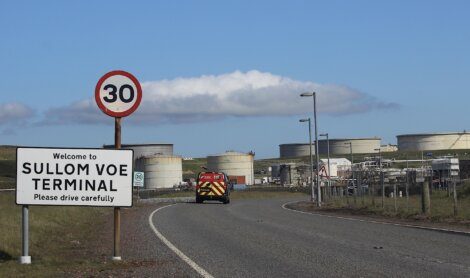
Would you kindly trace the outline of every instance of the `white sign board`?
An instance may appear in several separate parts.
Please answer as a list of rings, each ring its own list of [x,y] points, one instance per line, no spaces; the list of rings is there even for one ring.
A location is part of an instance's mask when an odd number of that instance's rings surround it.
[[[134,172],[134,178],[133,183],[134,187],[144,187],[144,172]]]
[[[44,148],[22,148],[17,148],[17,178],[16,203],[20,205],[65,205],[88,206],[132,207],[133,150],[93,149],[66,149]]]

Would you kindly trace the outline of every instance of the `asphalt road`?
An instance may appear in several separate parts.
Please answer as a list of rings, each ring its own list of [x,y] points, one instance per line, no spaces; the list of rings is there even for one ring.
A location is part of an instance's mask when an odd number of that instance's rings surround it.
[[[228,205],[214,203],[194,204],[196,203],[178,204],[163,209],[154,214],[152,221],[161,234],[186,255],[214,277],[470,277],[470,236],[452,234],[409,228],[317,216],[285,210],[280,205],[293,199],[266,199],[264,200],[236,200]],[[191,277],[196,274],[188,273]]]

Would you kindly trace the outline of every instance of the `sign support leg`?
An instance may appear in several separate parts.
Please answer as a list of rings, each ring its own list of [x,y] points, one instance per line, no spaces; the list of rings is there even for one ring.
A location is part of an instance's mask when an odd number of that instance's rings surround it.
[[[120,208],[118,207],[114,207],[114,253],[112,259],[112,260],[119,261],[121,260],[120,236]],[[121,118],[119,117],[115,117],[115,149],[120,149],[121,147]]]
[[[115,207],[114,210],[114,254],[112,259],[116,261],[120,261],[122,258],[121,259],[120,240],[120,207]]]
[[[29,251],[29,209],[28,205],[23,205],[22,208],[22,255],[20,259],[20,263],[23,264],[31,264],[31,256],[28,255]]]

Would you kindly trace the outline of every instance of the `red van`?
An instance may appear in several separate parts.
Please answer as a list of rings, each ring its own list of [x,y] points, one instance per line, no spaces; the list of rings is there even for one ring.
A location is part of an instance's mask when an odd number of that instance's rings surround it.
[[[201,203],[205,200],[215,200],[223,202],[224,204],[228,204],[230,201],[230,191],[228,177],[225,173],[219,172],[202,172],[198,174],[196,189],[196,203]]]

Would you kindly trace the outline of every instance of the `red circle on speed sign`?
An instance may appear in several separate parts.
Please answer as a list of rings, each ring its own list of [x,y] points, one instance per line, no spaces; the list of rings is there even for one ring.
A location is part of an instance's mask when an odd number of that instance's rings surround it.
[[[102,77],[99,80],[95,88],[95,99],[98,106],[105,114],[114,117],[126,117],[135,111],[140,104],[142,97],[142,90],[139,81],[130,73],[120,70],[116,70],[107,73]]]

